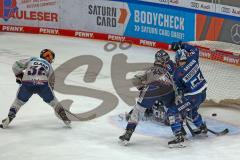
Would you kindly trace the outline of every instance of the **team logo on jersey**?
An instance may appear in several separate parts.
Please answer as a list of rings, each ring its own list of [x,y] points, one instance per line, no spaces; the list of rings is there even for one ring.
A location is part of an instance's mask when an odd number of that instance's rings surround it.
[[[2,0],[0,3],[0,18],[2,18],[6,21],[8,21],[15,12],[17,12],[18,8],[17,7],[17,1],[15,0]]]
[[[240,44],[240,24],[237,24],[233,25],[231,29],[231,33],[232,41],[237,44]]]

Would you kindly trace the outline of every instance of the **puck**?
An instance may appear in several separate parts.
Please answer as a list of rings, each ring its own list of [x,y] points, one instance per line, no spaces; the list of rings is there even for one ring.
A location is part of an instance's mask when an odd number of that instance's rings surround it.
[[[217,114],[216,113],[212,113],[212,116],[217,116]]]

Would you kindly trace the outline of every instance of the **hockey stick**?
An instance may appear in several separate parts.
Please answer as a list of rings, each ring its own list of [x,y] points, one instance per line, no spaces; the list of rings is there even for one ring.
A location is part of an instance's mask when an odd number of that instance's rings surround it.
[[[66,112],[72,116],[80,121],[84,121],[89,120],[96,118],[96,114],[85,118],[81,118],[72,113],[68,110],[64,108],[65,113]]]
[[[190,125],[189,124],[187,118],[186,121],[186,125],[190,132],[193,137],[196,135],[194,131]]]
[[[226,134],[229,133],[229,129],[227,128],[219,132],[214,131],[210,129],[207,129],[209,132],[217,136],[221,136]]]
[[[210,130],[212,129],[207,128],[208,131],[213,134],[217,136],[221,136],[226,134],[229,133],[229,129],[227,128],[223,130],[218,132],[216,131]],[[186,125],[194,138],[195,134],[196,136],[196,134],[189,124],[188,121],[190,121],[192,123],[191,119],[188,117],[186,119]]]

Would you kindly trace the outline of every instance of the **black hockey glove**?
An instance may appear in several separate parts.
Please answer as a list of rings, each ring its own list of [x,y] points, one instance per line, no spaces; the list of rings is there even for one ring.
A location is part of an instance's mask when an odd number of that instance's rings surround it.
[[[182,48],[182,42],[180,41],[178,42],[173,42],[171,45],[171,49],[174,51],[176,51]]]
[[[136,88],[140,91],[142,91],[145,87],[145,85],[141,85],[143,86],[137,86]]]
[[[14,76],[16,76],[16,83],[21,84],[22,84],[22,80],[24,73],[22,72],[20,73]]]

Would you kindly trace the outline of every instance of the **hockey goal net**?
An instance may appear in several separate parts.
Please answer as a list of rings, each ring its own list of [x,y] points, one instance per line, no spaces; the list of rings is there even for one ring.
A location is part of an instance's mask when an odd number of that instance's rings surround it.
[[[228,106],[240,108],[240,45],[233,44],[224,42],[212,41],[196,41],[190,43],[200,47],[200,56],[206,60],[201,61],[201,65],[204,75],[208,82],[208,93],[207,100],[204,104],[208,106],[210,105],[222,107],[223,105],[224,107]]]

